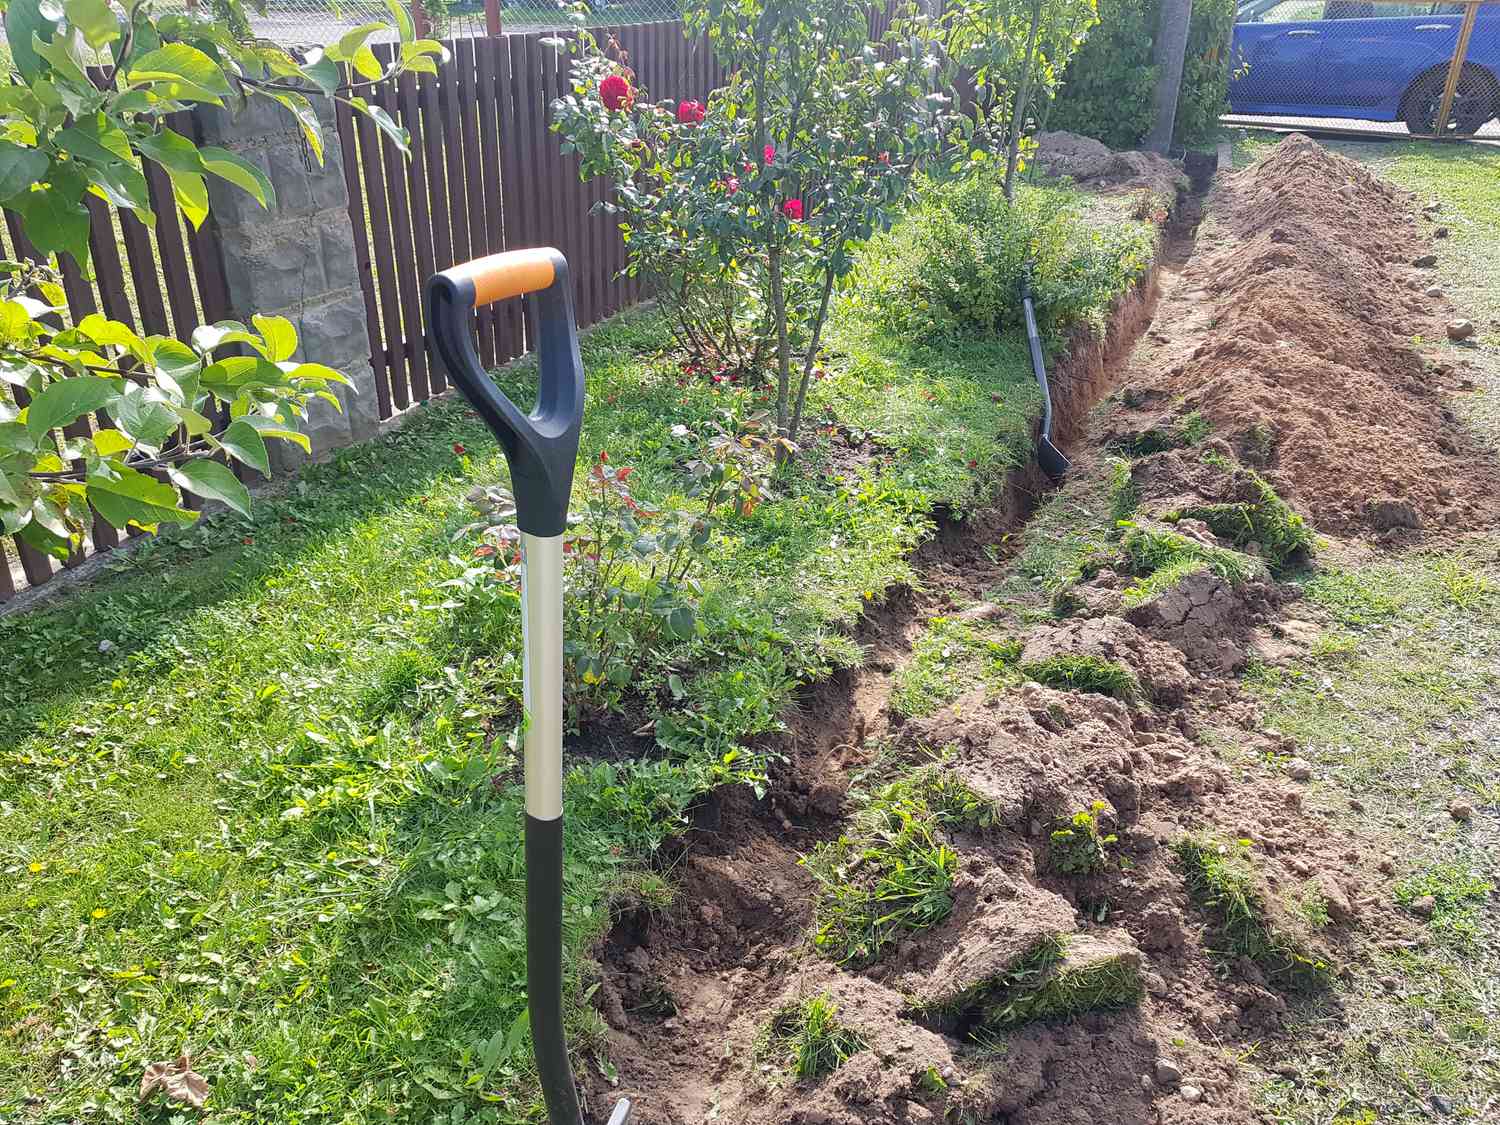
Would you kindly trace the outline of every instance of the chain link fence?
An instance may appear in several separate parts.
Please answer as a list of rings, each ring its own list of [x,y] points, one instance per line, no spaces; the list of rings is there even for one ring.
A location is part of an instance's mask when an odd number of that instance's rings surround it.
[[[424,0],[406,0],[418,21],[426,20],[427,33],[439,38],[474,37],[514,32],[518,33],[568,27],[573,4],[556,0]],[[269,0],[262,11],[245,5],[254,36],[289,48],[329,43],[360,24],[390,19],[382,0]],[[588,5],[586,23],[590,26],[625,26],[679,19],[679,0],[604,0]],[[395,39],[393,34],[372,36],[372,40]],[[212,0],[195,0],[210,5]]]
[[[1299,128],[1331,133],[1500,138],[1500,0],[1462,0],[1445,3],[1408,3],[1397,0],[1247,0],[1239,5],[1231,52],[1230,112],[1225,123]]]

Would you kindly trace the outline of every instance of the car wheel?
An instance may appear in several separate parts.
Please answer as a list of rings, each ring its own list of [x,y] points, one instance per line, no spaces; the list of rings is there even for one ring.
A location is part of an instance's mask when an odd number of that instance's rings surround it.
[[[1445,130],[1445,134],[1465,136],[1473,134],[1496,114],[1500,106],[1500,84],[1486,69],[1466,64],[1461,70]],[[1434,135],[1447,75],[1446,71],[1433,71],[1415,80],[1403,99],[1403,117],[1408,130],[1414,134]]]

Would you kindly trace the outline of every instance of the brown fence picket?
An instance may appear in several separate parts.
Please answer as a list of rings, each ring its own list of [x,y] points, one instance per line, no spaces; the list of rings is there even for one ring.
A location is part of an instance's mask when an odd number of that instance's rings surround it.
[[[486,235],[486,253],[500,253],[504,248],[501,168],[499,154],[502,137],[500,124],[502,103],[505,96],[499,81],[497,56],[500,42],[490,39],[474,39],[479,116],[479,144],[481,199]],[[513,301],[506,301],[490,306],[495,342],[494,362],[503,363],[519,354],[515,340],[520,335]]]
[[[370,250],[370,236],[366,221],[365,194],[362,188],[362,173],[357,154],[357,144],[352,110],[341,102],[336,104],[336,123],[341,157],[344,167],[348,200],[347,207],[351,222],[355,254],[366,318],[367,332],[371,348],[370,360],[374,377],[378,412],[383,419],[390,415],[388,359],[378,313],[375,281]]]
[[[408,404],[408,372],[401,326],[400,300],[393,248],[394,232],[374,124],[364,114],[354,114],[353,121],[366,199],[371,221],[371,249],[374,265],[374,278],[383,331],[382,339],[387,362],[387,387],[380,405],[382,416],[389,417],[393,411],[404,410]]]
[[[397,94],[401,112],[401,122],[410,132],[410,214],[416,257],[417,313],[419,326],[425,322],[425,312],[420,297],[427,280],[436,269],[432,219],[423,121],[419,110],[415,75],[407,74],[400,78]],[[432,361],[430,348],[426,345],[425,331],[420,331],[413,344],[416,353],[421,355],[429,394],[439,393],[447,386],[439,364]]]

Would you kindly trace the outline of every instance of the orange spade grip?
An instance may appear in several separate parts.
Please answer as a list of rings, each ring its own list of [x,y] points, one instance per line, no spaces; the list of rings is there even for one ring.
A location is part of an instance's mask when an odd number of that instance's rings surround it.
[[[476,308],[500,300],[546,289],[552,285],[556,277],[555,258],[558,252],[550,247],[510,251],[487,256],[454,266],[444,272],[454,283],[471,282],[474,288],[474,304]]]

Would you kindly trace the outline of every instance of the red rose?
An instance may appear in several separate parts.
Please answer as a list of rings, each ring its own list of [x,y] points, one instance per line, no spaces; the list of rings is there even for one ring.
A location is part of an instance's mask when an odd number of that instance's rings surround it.
[[[732,176],[724,181],[724,186],[728,195],[732,195],[736,194],[740,187],[740,183],[737,177]]]
[[[886,151],[882,151],[878,157],[879,162],[886,165],[890,165],[890,154]]]
[[[763,162],[768,165],[774,162],[776,154],[775,146],[771,144],[766,144],[763,150]]]
[[[462,443],[454,442],[452,448],[454,453],[461,456],[466,452],[466,448]]]
[[[616,111],[626,106],[630,100],[631,92],[629,83],[623,76],[616,74],[607,75],[601,82],[599,89],[601,100],[607,109]]]
[[[794,222],[802,221],[804,214],[804,208],[803,201],[799,198],[792,198],[784,201],[782,205],[782,211],[786,218]]]
[[[677,123],[682,124],[693,124],[700,123],[704,120],[706,112],[704,106],[695,100],[686,100],[680,102],[677,109]]]

